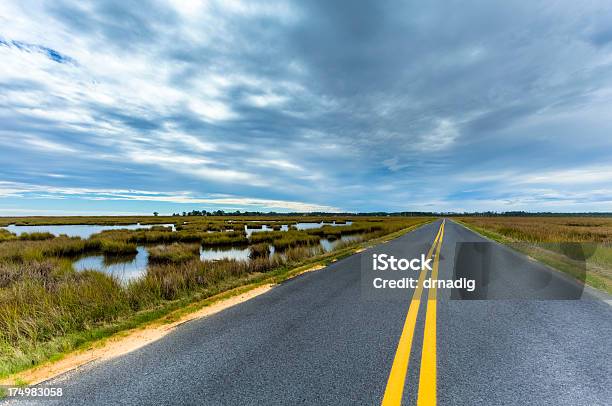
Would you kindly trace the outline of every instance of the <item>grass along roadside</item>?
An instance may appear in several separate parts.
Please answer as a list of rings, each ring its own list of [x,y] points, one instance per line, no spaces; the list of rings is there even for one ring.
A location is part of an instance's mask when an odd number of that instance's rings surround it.
[[[111,345],[113,341],[127,336],[136,330],[141,331],[179,321],[190,314],[218,302],[266,285],[274,285],[308,270],[322,267],[374,245],[394,239],[427,223],[434,219],[423,219],[421,221],[401,230],[363,242],[347,245],[329,253],[305,259],[301,263],[278,267],[267,272],[257,272],[225,279],[216,285],[190,293],[174,300],[167,300],[152,308],[142,310],[111,323],[78,332],[73,332],[29,348],[12,362],[5,363],[0,370],[1,383],[13,383],[17,381],[33,382],[31,377],[38,376],[32,371],[53,370],[50,366],[65,359],[102,346]]]
[[[335,242],[333,247],[302,231],[295,230],[281,233],[281,241],[286,246],[278,246],[275,252],[265,256],[263,250],[253,252],[249,259],[217,260],[200,259],[197,245],[202,244],[204,251],[210,242],[198,236],[205,235],[215,239],[228,236],[246,239],[246,231],[201,233],[152,230],[148,231],[119,229],[103,231],[88,238],[61,236],[43,240],[18,240],[14,237],[0,243],[0,374],[10,373],[21,365],[35,364],[46,358],[43,350],[66,337],[113,323],[144,310],[156,308],[163,303],[191,296],[201,291],[210,292],[234,280],[243,278],[250,274],[269,272],[277,268],[296,266],[307,258],[319,256],[327,249],[340,249],[359,241],[372,239],[423,222],[423,218],[393,217],[378,221],[366,221],[341,227],[352,233],[355,229],[369,227],[370,233]],[[147,241],[157,243],[146,246],[149,253],[146,268],[139,268],[137,277],[122,281],[120,272],[105,268],[107,264],[137,261],[136,247],[133,238],[140,239],[144,232]],[[91,269],[76,268],[73,261],[86,254],[103,256],[103,268],[93,264]],[[242,251],[248,245],[240,244]]]
[[[454,219],[452,220],[489,239],[505,245],[555,269],[581,281],[584,273],[584,269],[581,261],[573,259],[556,250],[558,245],[554,243],[543,242],[539,242],[534,239],[526,241],[511,237],[464,220]],[[612,248],[604,244],[598,246],[595,252],[586,262],[586,278],[584,282],[591,287],[601,290],[612,295]],[[537,217],[532,220],[537,222]],[[508,231],[513,234],[513,229]]]

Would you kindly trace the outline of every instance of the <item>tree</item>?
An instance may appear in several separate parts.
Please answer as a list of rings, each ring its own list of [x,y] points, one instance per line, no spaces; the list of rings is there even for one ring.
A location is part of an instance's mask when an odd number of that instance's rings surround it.
[[[154,212],[153,213],[154,216],[158,216],[159,213],[156,211]]]

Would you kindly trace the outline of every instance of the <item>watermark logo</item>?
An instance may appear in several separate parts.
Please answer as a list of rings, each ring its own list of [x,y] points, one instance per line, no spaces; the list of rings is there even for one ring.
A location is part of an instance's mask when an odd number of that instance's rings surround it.
[[[507,246],[487,241],[474,242],[462,242],[444,246],[443,250],[434,250],[426,245],[411,248],[412,256],[405,256],[406,247],[398,245],[385,245],[375,248],[361,256],[361,275],[362,299],[398,300],[406,301],[415,289],[438,290],[437,296],[452,300],[572,300],[584,298],[584,286],[588,270],[588,260],[597,252],[598,244],[590,244],[566,242],[546,243],[517,243]],[[566,268],[567,272],[563,274],[548,264],[553,264]]]

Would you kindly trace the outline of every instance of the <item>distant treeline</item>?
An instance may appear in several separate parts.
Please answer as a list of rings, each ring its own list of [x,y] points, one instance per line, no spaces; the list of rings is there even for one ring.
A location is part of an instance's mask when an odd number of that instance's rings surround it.
[[[565,213],[555,212],[534,212],[518,211],[496,212],[489,211],[487,212],[457,213],[448,214],[453,216],[478,216],[493,217],[497,216],[502,217],[575,217],[612,217],[612,212],[569,212]]]
[[[498,216],[503,217],[566,217],[570,216],[581,217],[608,217],[612,216],[612,212],[576,212],[572,213],[544,212],[510,211],[498,212],[494,211],[476,212],[426,212],[416,211],[394,212],[360,212],[356,213],[346,212],[311,212],[307,213],[299,212],[285,213],[273,212],[246,211],[242,212],[238,210],[234,211],[230,211],[218,210],[214,211],[200,210],[194,210],[189,212],[173,213],[172,216],[294,216],[298,217],[315,216],[366,216],[370,217],[401,216],[405,217],[458,216],[477,216],[494,217]]]

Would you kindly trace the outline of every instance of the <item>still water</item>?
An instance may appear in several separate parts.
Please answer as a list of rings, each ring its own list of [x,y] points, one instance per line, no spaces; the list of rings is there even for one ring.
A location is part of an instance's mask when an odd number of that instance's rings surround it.
[[[113,258],[100,255],[82,257],[73,263],[74,269],[78,271],[89,270],[97,270],[114,276],[123,282],[128,282],[145,274],[147,269],[148,261],[148,252],[145,246],[137,246],[138,253],[133,256],[117,257]],[[200,260],[218,260],[222,259],[249,260],[249,247],[224,247],[222,248],[200,247]],[[350,242],[359,240],[360,235],[345,236],[333,241],[321,238],[320,243],[326,253],[332,250],[342,241]],[[270,256],[274,254],[274,247],[270,246],[271,252]]]
[[[207,260],[234,259],[237,260],[245,260],[245,261],[249,259],[249,252],[250,252],[248,247],[235,247],[213,248],[208,247],[206,248],[200,247],[200,260]]]
[[[298,229],[296,230],[303,230],[320,228],[325,225],[334,226],[347,226],[352,224],[351,220],[345,223],[337,224],[335,222],[331,223],[322,222],[318,223],[297,223],[293,225]],[[262,228],[253,229],[248,227],[248,225],[245,225],[245,230],[248,237],[254,232],[258,232],[273,231],[272,227],[265,225],[262,226]],[[281,231],[288,231],[290,227],[286,224],[281,224]]]
[[[135,256],[107,257],[100,255],[83,257],[73,263],[74,269],[78,271],[89,270],[97,270],[117,277],[120,281],[125,282],[135,279],[143,275],[146,271],[149,254],[145,247],[137,247],[138,252]]]
[[[10,225],[6,227],[1,227],[20,236],[23,233],[44,232],[48,232],[57,236],[63,234],[72,237],[79,237],[86,239],[93,235],[105,230],[128,229],[128,230],[147,229],[156,226],[172,227],[172,231],[176,231],[174,224],[165,224],[143,225],[138,223],[127,225],[46,225],[24,226]],[[294,226],[299,230],[319,228],[325,225],[338,226],[350,225],[353,223],[349,221],[344,224],[328,223],[298,223]],[[253,232],[272,231],[272,227],[264,225],[261,229],[251,229],[245,226],[245,231],[249,237]],[[281,231],[288,231],[289,227],[286,223],[281,226]]]
[[[23,233],[44,232],[48,232],[57,236],[61,234],[64,234],[70,237],[80,237],[83,239],[87,239],[92,235],[100,232],[106,230],[127,229],[131,230],[142,229],[147,229],[156,226],[171,226],[173,231],[175,230],[174,224],[164,224],[144,225],[138,224],[122,225],[49,225],[21,226],[11,225],[2,228],[6,229],[15,234],[20,235]]]

